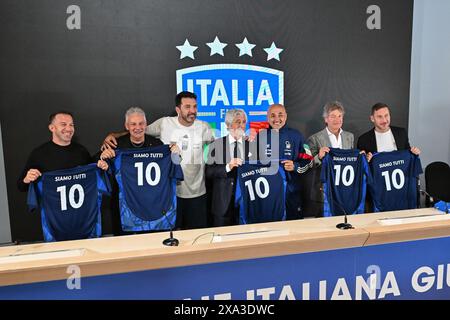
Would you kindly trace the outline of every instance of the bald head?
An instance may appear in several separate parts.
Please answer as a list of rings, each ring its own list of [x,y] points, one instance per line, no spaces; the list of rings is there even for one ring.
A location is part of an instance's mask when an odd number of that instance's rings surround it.
[[[267,112],[267,119],[270,125],[273,129],[280,129],[286,124],[287,116],[286,110],[284,106],[281,104],[274,104],[269,107],[269,108]]]

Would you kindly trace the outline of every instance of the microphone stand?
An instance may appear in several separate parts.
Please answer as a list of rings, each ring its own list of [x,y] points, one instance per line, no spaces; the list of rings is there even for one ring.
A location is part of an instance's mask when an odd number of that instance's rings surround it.
[[[435,199],[435,198],[429,194],[426,190],[419,189],[419,195],[422,194],[423,194],[429,198],[429,202],[428,204],[430,205],[435,202]],[[436,203],[437,202],[441,199],[436,199],[437,200]],[[427,204],[428,203],[424,204],[427,205]]]
[[[163,242],[164,245],[169,246],[178,246],[179,244],[179,240],[173,237],[173,231],[171,228],[169,238],[165,239]]]
[[[336,201],[332,198],[334,204],[338,206],[344,213],[344,222],[336,225],[336,228],[343,230],[354,229],[354,228],[349,222],[348,224],[347,214],[346,210]]]
[[[171,222],[168,219],[166,215],[166,212],[164,212],[164,216],[170,227],[170,231],[169,238],[168,238],[162,241],[163,245],[170,246],[178,246],[179,244],[179,240],[173,237],[173,226]]]
[[[344,213],[344,222],[336,225],[336,228],[343,230],[354,229],[354,228],[349,222],[348,224],[347,214],[346,210],[336,201],[331,197],[332,202],[340,208]],[[325,195],[322,188],[321,189],[323,197],[325,197]],[[322,203],[324,203],[323,200]]]
[[[337,228],[342,230],[353,229],[355,228],[349,223],[348,223],[347,219],[347,215],[345,211],[344,212],[344,223],[340,223],[336,225],[336,229]]]

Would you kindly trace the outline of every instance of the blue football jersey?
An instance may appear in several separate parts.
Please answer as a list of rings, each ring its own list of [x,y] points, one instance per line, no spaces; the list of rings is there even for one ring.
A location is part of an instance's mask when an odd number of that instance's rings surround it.
[[[371,178],[366,158],[364,154],[360,154],[360,151],[356,149],[346,149],[330,148],[330,152],[322,159],[321,179],[324,195],[324,217],[331,216],[343,215],[344,213],[351,214],[363,213],[366,193],[366,183],[371,182]]]
[[[119,189],[119,203],[122,228],[125,231],[142,231],[167,230],[174,227],[176,219],[176,184],[177,180],[183,180],[183,173],[180,165],[173,162],[170,150],[168,145],[146,148],[117,150],[114,161],[113,170]]]
[[[45,242],[56,241],[83,239],[101,236],[101,211],[102,194],[108,194],[110,190],[108,182],[105,178],[104,172],[93,163],[88,165],[76,167],[71,169],[52,171],[43,173],[40,179],[30,184],[28,194],[27,204],[31,210],[41,207],[41,219]]]
[[[259,223],[286,220],[285,198],[286,190],[286,178],[284,170],[276,161],[273,165],[245,163],[237,169],[237,175],[235,199],[235,205],[239,206],[240,224]]]
[[[408,150],[400,150],[402,151],[383,152],[374,154],[370,163],[370,168],[373,179],[373,183],[369,185],[369,190],[372,197],[375,212],[409,209],[417,208],[417,178],[423,171],[419,157],[413,154]]]

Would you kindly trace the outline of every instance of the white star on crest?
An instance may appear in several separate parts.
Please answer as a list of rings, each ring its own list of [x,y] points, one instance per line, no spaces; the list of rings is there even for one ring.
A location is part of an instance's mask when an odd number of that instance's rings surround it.
[[[280,61],[280,56],[279,58],[280,53],[285,49],[277,48],[274,42],[272,42],[271,47],[267,48],[264,48],[264,52],[265,50],[268,55],[267,57],[267,61],[268,61],[272,59],[275,59],[279,61]]]
[[[218,55],[224,56],[224,54],[223,49],[228,45],[225,43],[221,43],[218,37],[216,36],[213,42],[207,43],[207,46],[209,46],[211,50],[210,55],[211,56],[215,54],[220,54]]]
[[[194,60],[194,51],[197,50],[198,47],[190,45],[188,39],[186,39],[183,45],[177,46],[176,47],[180,52],[180,59],[182,59],[186,57],[188,57]]]
[[[250,44],[247,39],[246,36],[241,44],[236,44],[236,46],[240,49],[239,56],[241,56],[246,54],[252,57],[252,50],[255,46],[254,44]]]

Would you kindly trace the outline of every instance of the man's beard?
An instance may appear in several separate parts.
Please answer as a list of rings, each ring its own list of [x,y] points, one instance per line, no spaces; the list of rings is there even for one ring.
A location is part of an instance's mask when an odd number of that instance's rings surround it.
[[[182,118],[184,121],[189,123],[195,121],[196,117],[196,114],[189,114],[191,115],[183,116],[182,114]]]

